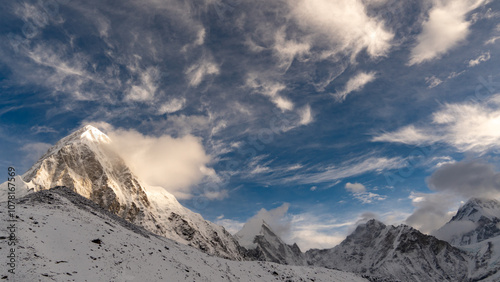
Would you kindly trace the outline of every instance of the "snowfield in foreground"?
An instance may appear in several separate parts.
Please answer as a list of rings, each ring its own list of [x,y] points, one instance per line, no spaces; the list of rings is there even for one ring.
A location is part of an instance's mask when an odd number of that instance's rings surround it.
[[[91,201],[74,193],[66,188],[57,188],[31,194],[19,200],[16,210],[18,216],[17,229],[18,243],[16,247],[17,263],[15,277],[17,281],[368,281],[351,273],[312,267],[288,266],[264,262],[244,262],[232,261],[207,255],[193,248],[153,234],[122,219],[102,209]],[[0,245],[2,249],[6,248],[6,220],[0,220]],[[0,207],[0,217],[7,218],[6,202],[1,202]],[[7,271],[7,263],[0,263],[0,273],[4,276]]]

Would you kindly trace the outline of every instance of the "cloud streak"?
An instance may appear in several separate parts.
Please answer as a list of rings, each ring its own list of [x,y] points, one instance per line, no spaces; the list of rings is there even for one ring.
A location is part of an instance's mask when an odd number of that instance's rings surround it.
[[[361,72],[356,75],[350,79],[348,81],[345,86],[345,88],[341,91],[334,94],[335,98],[339,101],[341,102],[345,100],[348,95],[353,92],[356,92],[362,90],[365,86],[367,84],[375,80],[375,76],[376,74],[375,72],[371,72],[367,73],[365,72]]]
[[[283,180],[287,182],[295,182],[303,184],[317,184],[321,183],[334,182],[338,180],[366,173],[380,173],[384,171],[401,167],[402,163],[402,159],[397,157],[393,158],[377,157],[369,157],[362,160],[359,160],[342,163],[337,167],[331,167],[321,172],[311,173],[296,174]]]
[[[491,149],[499,148],[500,144],[500,131],[498,131],[500,124],[500,95],[494,95],[480,102],[459,103],[453,104],[446,104],[432,115],[431,122],[429,126],[418,127],[411,125],[401,128],[393,132],[384,133],[374,137],[371,141],[378,142],[384,142],[399,143],[415,145],[423,145],[441,142],[453,147],[462,152],[469,151],[479,153],[483,153]]]

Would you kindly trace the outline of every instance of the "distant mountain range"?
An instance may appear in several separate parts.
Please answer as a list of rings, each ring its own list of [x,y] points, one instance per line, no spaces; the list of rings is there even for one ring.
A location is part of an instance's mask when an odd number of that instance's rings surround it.
[[[362,281],[359,274],[373,281],[500,281],[500,202],[490,199],[471,199],[459,209],[456,215],[433,236],[424,234],[406,225],[390,226],[374,220],[361,224],[340,244],[334,248],[322,250],[314,249],[303,253],[296,244],[288,245],[264,222],[257,228],[247,225],[239,232],[233,236],[222,227],[205,220],[199,215],[182,206],[173,195],[158,187],[150,187],[137,178],[120,157],[110,149],[111,139],[95,127],[85,126],[59,141],[27,172],[16,180],[18,184],[18,196],[25,196],[20,201],[32,213],[22,210],[25,217],[43,216],[35,222],[22,217],[23,224],[40,227],[41,222],[56,224],[59,232],[71,232],[66,225],[54,223],[49,217],[63,217],[62,211],[82,210],[80,196],[90,200],[85,206],[84,210],[97,217],[77,211],[69,217],[90,229],[97,228],[103,231],[102,220],[114,220],[112,231],[123,236],[131,231],[143,235],[134,237],[130,243],[145,248],[149,244],[155,244],[153,253],[163,245],[173,246],[170,240],[194,247],[208,254],[236,261],[248,260],[270,262],[286,265],[301,266],[299,274],[291,269],[285,276],[284,268],[269,264],[252,264],[257,270],[231,262],[224,262],[198,254],[194,255],[196,262],[177,262],[176,276],[185,265],[200,267],[184,269],[185,279],[197,281],[210,281],[219,274],[205,274],[200,262],[225,268],[234,276],[221,276],[223,281],[239,281],[246,276],[239,272],[249,272],[250,281],[267,281],[263,268],[270,269],[271,277],[284,281]],[[27,255],[31,256],[30,250],[40,251],[46,258],[36,257],[32,260],[50,264],[55,255],[36,245],[41,239],[32,237],[26,242],[20,234]],[[121,259],[121,263],[131,263],[140,252],[143,257],[146,251],[126,251],[113,249]],[[46,274],[57,279],[70,274],[62,274],[60,266],[50,266]],[[176,245],[176,252],[194,254],[192,250]],[[322,275],[312,275],[309,267],[320,267]],[[150,278],[153,282],[162,275],[159,268]],[[7,184],[0,184],[0,197],[7,192]],[[153,259],[168,258],[172,264],[172,256],[157,254]],[[46,276],[38,270],[27,276],[31,281],[36,273]],[[47,206],[47,197],[54,197],[52,206]],[[64,249],[57,252],[68,261]],[[91,245],[96,249],[104,248],[103,244]],[[344,272],[329,272],[326,268],[340,270]],[[319,280],[293,280],[297,277]],[[63,239],[68,239],[67,234],[57,234]],[[110,259],[107,254],[100,252],[102,258]],[[107,263],[102,266],[112,269],[113,265]],[[46,191],[52,187],[68,187]],[[78,216],[93,218],[86,221]],[[61,211],[53,208],[55,202]],[[107,231],[108,235],[100,233],[105,238],[112,233]],[[190,260],[185,255],[182,260]],[[85,273],[92,270],[80,270]]]

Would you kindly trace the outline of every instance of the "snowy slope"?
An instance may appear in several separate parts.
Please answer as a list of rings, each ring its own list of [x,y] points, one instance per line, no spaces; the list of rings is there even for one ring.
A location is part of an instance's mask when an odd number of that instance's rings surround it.
[[[145,228],[152,232],[180,242],[194,246],[210,254],[238,260],[242,259],[240,248],[236,240],[222,227],[204,220],[200,215],[185,208],[177,201],[173,195],[164,190],[147,186],[133,174],[120,157],[110,149],[109,145],[112,141],[103,133],[94,127],[88,125],[63,138],[54,146],[27,172],[23,176],[24,181],[16,180],[17,186],[17,196],[19,197],[29,192],[38,191],[58,186],[65,186],[69,187],[79,194],[93,201],[102,207],[121,217]],[[6,182],[0,186],[0,194],[6,193]]]
[[[283,242],[280,237],[275,234],[269,225],[263,221],[259,232],[254,232],[257,230],[250,230],[244,226],[241,231],[235,234],[235,238],[241,243],[239,244],[248,249],[246,256],[253,260],[264,261],[279,263],[289,265],[307,265],[307,261],[304,254],[301,251],[297,244],[289,245]],[[253,237],[253,241],[249,240]]]
[[[86,199],[66,188],[57,188],[30,194],[20,200],[16,210],[19,217],[19,225],[17,252],[18,261],[16,281],[185,281],[362,281],[366,280],[354,274],[321,268],[287,266],[264,262],[246,262],[232,261],[207,255],[195,249],[154,234],[130,223],[102,209],[93,202]],[[2,220],[0,224],[0,246],[4,249],[5,231],[7,222]],[[2,202],[0,206],[0,216],[5,217],[6,203]],[[0,263],[0,272],[3,276],[7,271],[5,263]]]
[[[473,258],[469,263],[469,269],[471,281],[489,281],[493,282],[500,281],[500,235],[499,236],[482,241],[482,242],[459,247],[461,249],[471,254]]]
[[[486,199],[472,198],[460,208],[452,219],[435,233],[436,237],[445,240],[470,254],[472,258],[469,264],[469,268],[470,276],[472,281],[500,281],[500,202],[493,199]]]
[[[391,281],[468,281],[468,258],[466,254],[445,242],[424,234],[408,226],[402,225],[396,227],[392,226],[387,226],[375,220],[370,220],[366,224],[362,224],[339,245],[331,249],[323,250],[309,250],[306,254],[311,265],[320,266],[358,273],[382,280],[387,279]]]
[[[486,199],[472,198],[458,210],[456,215],[446,224],[441,228],[435,232],[435,236],[443,240],[447,241],[453,245],[461,246],[474,244],[500,235],[500,202],[493,199]]]

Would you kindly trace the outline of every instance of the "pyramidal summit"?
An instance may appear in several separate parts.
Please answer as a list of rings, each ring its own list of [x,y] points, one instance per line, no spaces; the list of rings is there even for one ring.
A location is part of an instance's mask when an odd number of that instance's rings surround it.
[[[24,174],[18,178],[19,196],[59,186],[64,186],[84,197],[91,200],[112,213],[153,233],[197,248],[209,254],[236,260],[242,259],[237,241],[222,227],[211,222],[204,220],[200,214],[195,213],[181,205],[172,194],[163,189],[153,189],[135,176],[119,155],[112,151],[109,145],[112,141],[108,136],[92,125],[87,125],[82,128],[63,138],[52,147]],[[4,187],[0,187],[3,193],[8,190]]]

